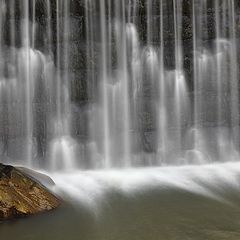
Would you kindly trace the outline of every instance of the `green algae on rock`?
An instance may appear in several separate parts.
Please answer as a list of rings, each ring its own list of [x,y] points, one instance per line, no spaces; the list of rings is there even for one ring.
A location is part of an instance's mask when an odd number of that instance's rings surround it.
[[[25,216],[31,215],[55,209],[60,205],[60,200],[55,196],[51,193],[42,185],[32,177],[24,173],[20,170],[11,166],[0,164],[0,220],[10,219]]]

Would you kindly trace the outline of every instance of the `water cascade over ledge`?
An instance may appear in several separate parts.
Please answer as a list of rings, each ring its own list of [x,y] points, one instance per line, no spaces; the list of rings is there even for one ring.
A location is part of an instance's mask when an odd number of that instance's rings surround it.
[[[0,155],[5,163],[21,164],[34,168],[43,168],[50,171],[81,169],[104,169],[172,165],[207,164],[215,162],[237,161],[239,157],[239,28],[240,5],[236,0],[216,0],[212,1],[194,0],[154,0],[150,1],[130,0],[80,0],[76,1],[54,0],[0,0]]]

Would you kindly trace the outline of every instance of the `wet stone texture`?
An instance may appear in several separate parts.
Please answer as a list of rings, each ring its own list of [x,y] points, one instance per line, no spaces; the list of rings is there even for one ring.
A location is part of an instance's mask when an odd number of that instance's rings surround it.
[[[31,177],[19,170],[11,166],[7,166],[0,164],[0,221],[10,219],[31,215],[55,209],[60,206],[60,200],[46,189],[46,188],[36,181]]]

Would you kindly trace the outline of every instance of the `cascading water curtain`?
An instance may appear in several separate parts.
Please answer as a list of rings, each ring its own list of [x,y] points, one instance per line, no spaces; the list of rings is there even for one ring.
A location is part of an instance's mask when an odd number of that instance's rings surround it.
[[[237,55],[237,40],[236,36],[237,32],[235,10],[235,1],[226,1],[216,0],[210,3],[207,1],[195,1],[193,5],[193,25],[194,35],[193,39],[194,51],[194,75],[195,119],[194,123],[195,127],[195,149],[201,154],[202,159],[219,161],[224,160],[234,160],[238,159],[239,141],[238,137],[239,133],[239,89],[238,84],[239,80],[238,69],[239,65]],[[214,33],[209,32],[209,21],[211,17],[215,23]],[[208,12],[209,7],[215,10],[209,16]],[[208,124],[214,123],[214,128],[209,127]],[[206,41],[214,37],[213,41]]]
[[[0,43],[1,55],[1,66],[0,70],[1,82],[1,129],[3,129],[2,136],[2,157],[7,162],[11,161],[32,167],[46,167],[47,169],[56,170],[71,169],[75,167],[75,149],[76,145],[75,141],[71,136],[71,114],[70,95],[69,52],[70,5],[68,1],[57,0],[55,1],[46,0],[42,1],[37,0],[11,1],[1,0],[1,14],[0,19],[1,39]]]
[[[234,160],[238,158],[239,110],[239,104],[237,42],[236,11],[237,7],[235,1],[203,1],[197,0],[167,1],[163,0],[143,1],[102,1],[98,3],[86,0],[86,23],[88,47],[87,56],[89,65],[88,74],[89,87],[94,82],[95,88],[88,87],[95,92],[95,103],[89,116],[90,121],[89,126],[91,133],[89,144],[93,166],[113,167],[122,166],[185,164],[199,164],[216,161]],[[93,67],[92,60],[96,52],[100,55]]]
[[[0,144],[1,156],[4,161],[36,167],[43,167],[54,171],[80,168],[103,169],[145,166],[196,164],[235,160],[239,157],[239,25],[240,4],[235,0],[151,0],[79,0],[75,1],[53,0],[0,0],[0,131],[1,139]]]
[[[128,18],[126,10],[128,5],[123,1],[117,2],[107,1],[103,0],[97,4],[93,1],[86,1],[87,10],[86,12],[88,48],[88,63],[90,63],[97,46],[94,45],[96,39],[100,40],[99,47],[100,57],[98,62],[96,71],[99,71],[99,78],[97,82],[97,102],[90,114],[90,130],[92,137],[92,142],[89,143],[91,151],[91,155],[97,157],[92,164],[108,168],[115,166],[131,166],[131,138],[130,133],[131,129],[130,96],[130,87],[128,66],[127,39],[127,20]],[[97,75],[92,72],[96,69],[91,69],[88,76],[89,81],[93,82],[93,77]],[[94,29],[100,29],[99,34],[96,34]],[[99,11],[99,16],[96,17],[96,11]],[[95,149],[99,154],[93,152]]]

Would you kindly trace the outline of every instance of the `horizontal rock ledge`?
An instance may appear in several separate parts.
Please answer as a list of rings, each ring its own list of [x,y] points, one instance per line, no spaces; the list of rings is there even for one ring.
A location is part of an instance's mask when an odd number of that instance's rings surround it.
[[[62,201],[57,197],[52,194],[46,187],[42,185],[42,179],[50,185],[55,184],[50,178],[44,175],[25,168],[16,168],[12,166],[0,164],[0,221],[22,217],[32,215],[55,209],[59,207]]]

